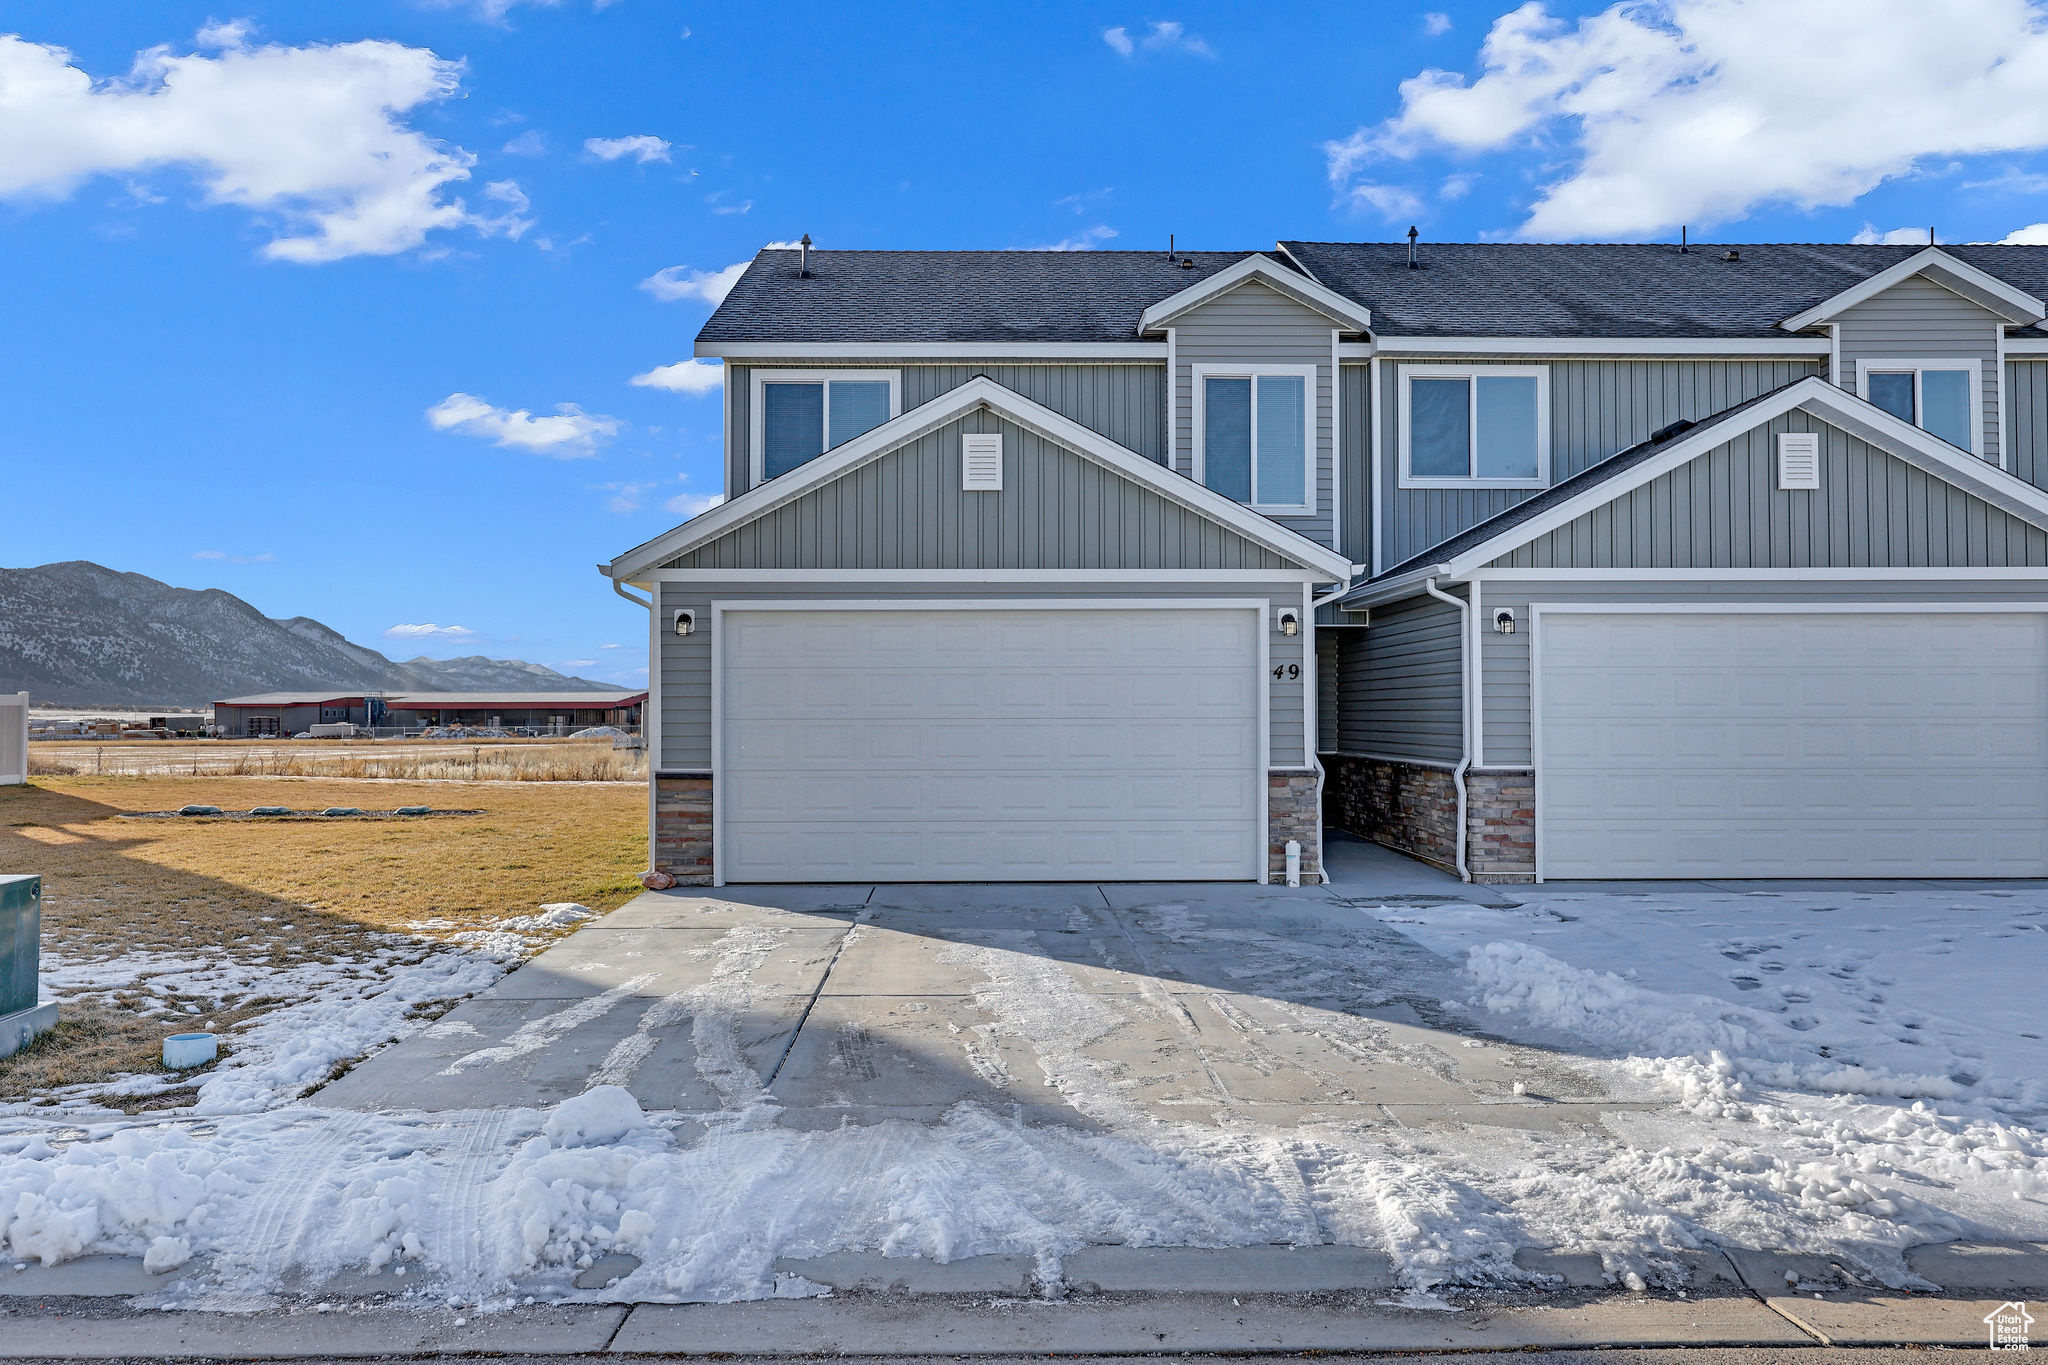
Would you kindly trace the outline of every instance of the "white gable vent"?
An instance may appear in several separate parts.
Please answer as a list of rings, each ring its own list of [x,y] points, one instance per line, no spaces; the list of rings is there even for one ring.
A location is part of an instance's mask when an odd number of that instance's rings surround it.
[[[1003,437],[999,434],[963,434],[962,439],[962,491],[1002,491]]]
[[[1819,435],[1811,433],[1783,433],[1778,436],[1777,465],[1777,483],[1779,490],[1816,490],[1820,488]]]

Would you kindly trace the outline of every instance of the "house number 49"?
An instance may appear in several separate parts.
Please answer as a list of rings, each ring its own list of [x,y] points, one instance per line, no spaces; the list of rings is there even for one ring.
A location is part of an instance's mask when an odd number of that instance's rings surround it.
[[[1301,671],[1300,665],[1295,662],[1282,665],[1276,665],[1273,669],[1273,677],[1277,680],[1295,681],[1299,679]]]

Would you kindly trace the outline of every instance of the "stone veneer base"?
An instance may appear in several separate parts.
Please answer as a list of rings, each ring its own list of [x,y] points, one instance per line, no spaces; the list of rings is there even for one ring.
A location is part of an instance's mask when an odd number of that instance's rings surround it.
[[[1452,769],[1401,760],[1327,754],[1320,757],[1329,776],[1326,803],[1329,822],[1362,837],[1455,872],[1458,796]],[[1471,771],[1466,774],[1466,864],[1475,882],[1506,883],[1534,881],[1534,793],[1532,769]]]
[[[674,876],[680,885],[710,885],[713,877],[711,776],[694,774],[657,774],[655,780],[655,820],[651,867]],[[1271,772],[1268,776],[1268,875],[1277,882],[1285,879],[1285,844],[1293,839],[1301,844],[1301,870],[1305,884],[1321,881],[1322,817],[1317,795],[1317,776],[1312,772]]]

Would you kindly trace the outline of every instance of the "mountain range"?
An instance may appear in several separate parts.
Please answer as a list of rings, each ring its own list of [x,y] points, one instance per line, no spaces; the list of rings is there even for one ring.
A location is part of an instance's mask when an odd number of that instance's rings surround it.
[[[72,706],[204,706],[218,699],[266,691],[343,688],[389,691],[572,691],[609,689],[614,685],[564,674],[535,663],[482,657],[394,661],[305,616],[271,619],[235,595],[219,589],[190,590],[83,560],[0,571],[0,694],[28,690],[33,702]]]

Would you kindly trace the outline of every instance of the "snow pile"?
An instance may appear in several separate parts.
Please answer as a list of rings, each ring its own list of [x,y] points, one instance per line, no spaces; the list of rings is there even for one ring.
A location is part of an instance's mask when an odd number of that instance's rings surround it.
[[[626,1134],[647,1127],[646,1120],[639,1104],[627,1090],[615,1085],[599,1085],[560,1104],[543,1125],[543,1134],[555,1147],[584,1146],[613,1142]]]
[[[610,740],[629,738],[627,732],[617,727],[609,725],[598,725],[579,730],[567,737],[572,739],[587,740],[605,739]]]

